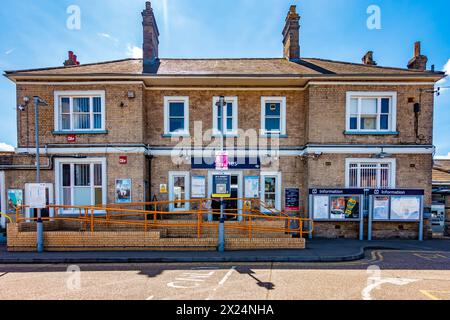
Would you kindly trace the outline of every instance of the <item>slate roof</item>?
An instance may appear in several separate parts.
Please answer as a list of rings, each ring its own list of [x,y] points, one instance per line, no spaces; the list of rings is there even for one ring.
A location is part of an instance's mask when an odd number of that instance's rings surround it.
[[[450,160],[437,160],[434,165],[433,172],[433,183],[450,183]]]
[[[308,77],[338,75],[397,76],[443,76],[442,72],[421,71],[398,68],[383,67],[313,58],[304,58],[297,62],[292,62],[282,58],[223,59],[166,59],[162,58],[156,72],[152,75],[163,76],[212,76],[216,75],[229,76],[273,76],[277,77],[290,76],[303,76]],[[125,59],[75,66],[9,71],[4,72],[6,76],[27,76],[34,75],[38,76],[79,75],[142,75],[143,65],[142,59]]]

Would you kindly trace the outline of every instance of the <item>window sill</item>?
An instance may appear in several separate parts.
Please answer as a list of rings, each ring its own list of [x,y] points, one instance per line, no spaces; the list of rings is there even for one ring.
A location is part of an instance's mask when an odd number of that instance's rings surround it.
[[[189,133],[173,133],[171,134],[162,134],[161,136],[164,138],[181,137],[191,137]]]
[[[91,131],[53,131],[52,134],[55,135],[73,135],[71,134],[80,135],[89,135],[100,134],[98,135],[104,134],[108,134],[108,131],[106,130],[95,130]]]
[[[260,137],[265,138],[279,138],[284,139],[288,138],[288,135],[286,134],[263,134],[261,135],[260,136]]]
[[[346,131],[345,130],[344,135],[386,135],[384,136],[391,135],[399,135],[399,132],[395,132],[387,131],[389,132],[377,131],[369,131],[365,132],[351,131]]]
[[[215,138],[221,138],[222,136],[226,138],[239,138],[239,136],[240,135],[231,133],[229,134],[224,134],[226,135],[218,134],[213,134],[212,137]]]

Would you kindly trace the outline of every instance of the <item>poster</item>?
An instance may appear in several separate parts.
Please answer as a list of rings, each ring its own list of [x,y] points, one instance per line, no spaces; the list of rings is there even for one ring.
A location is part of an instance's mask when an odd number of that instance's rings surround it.
[[[214,175],[213,178],[213,193],[212,197],[215,198],[230,198],[231,196],[231,176],[229,175]]]
[[[191,197],[194,198],[206,198],[206,178],[202,176],[193,176],[192,178],[191,191]]]
[[[7,213],[15,213],[16,211],[16,207],[19,206],[23,205],[23,190],[19,189],[11,189],[7,191]]]
[[[300,190],[297,188],[286,188],[285,191],[285,207],[286,211],[299,211],[300,209]]]
[[[360,216],[359,211],[359,197],[347,196],[333,196],[329,199],[331,199],[331,212],[330,219],[342,220],[351,219],[359,219]]]
[[[120,179],[116,180],[116,203],[131,203],[132,199],[131,197],[132,181],[131,179]]]
[[[168,190],[167,188],[167,184],[160,184],[160,192],[161,194],[165,194],[169,191],[166,190]]]
[[[255,176],[249,176],[245,177],[245,198],[250,199],[260,198],[259,197],[259,177]]]
[[[389,220],[389,197],[383,196],[379,196],[374,198],[373,215],[373,219],[376,220]]]
[[[314,219],[329,219],[329,200],[328,202],[329,197],[327,196],[314,196],[313,205]]]
[[[391,220],[419,220],[420,216],[421,196],[407,196],[405,197],[391,197]]]

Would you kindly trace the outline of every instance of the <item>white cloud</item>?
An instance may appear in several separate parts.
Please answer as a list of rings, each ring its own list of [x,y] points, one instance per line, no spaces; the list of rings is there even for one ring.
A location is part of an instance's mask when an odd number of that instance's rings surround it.
[[[106,33],[97,33],[98,36],[101,37],[108,39],[116,43],[120,42],[119,41],[118,39],[111,36],[110,34]]]
[[[442,79],[436,83],[440,85],[446,83],[448,80],[449,75],[450,77],[450,58],[445,65],[442,71],[444,71],[447,76],[447,78]]]
[[[143,56],[143,52],[142,48],[129,44],[127,46],[127,50],[126,55],[133,58],[142,58]]]
[[[15,150],[14,147],[11,146],[5,143],[0,143],[0,151],[7,152],[11,152]]]
[[[446,156],[436,156],[435,159],[438,160],[450,160],[450,153]]]

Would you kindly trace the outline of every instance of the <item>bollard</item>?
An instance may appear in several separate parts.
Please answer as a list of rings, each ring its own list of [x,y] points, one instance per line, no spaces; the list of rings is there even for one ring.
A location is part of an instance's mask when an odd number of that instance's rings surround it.
[[[44,237],[43,222],[41,218],[40,217],[37,221],[37,251],[38,253],[42,253],[44,250]]]

